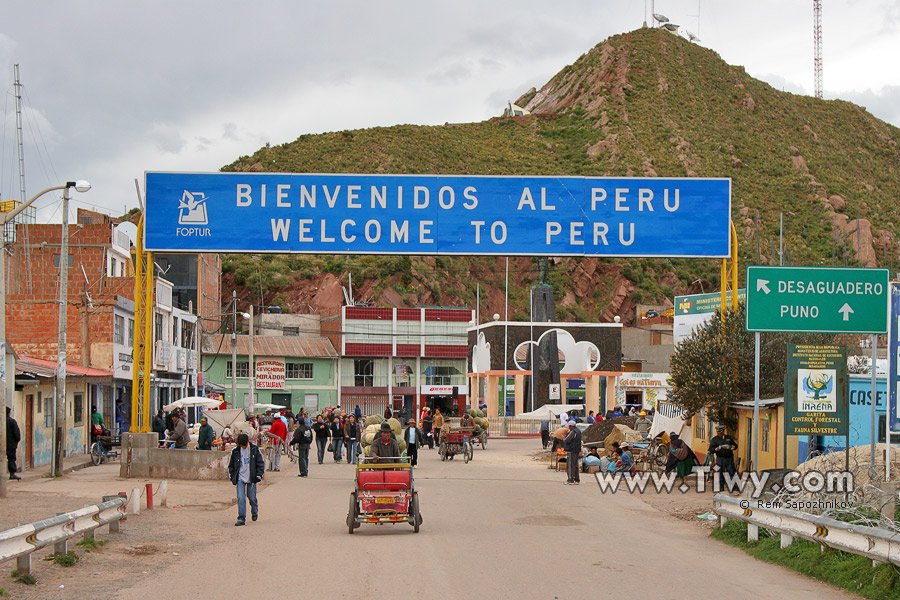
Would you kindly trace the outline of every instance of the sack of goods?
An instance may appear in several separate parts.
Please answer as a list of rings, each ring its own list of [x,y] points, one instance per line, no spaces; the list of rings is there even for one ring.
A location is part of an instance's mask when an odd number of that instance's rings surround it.
[[[366,426],[360,440],[361,445],[364,456],[371,456],[370,449],[373,443],[380,439],[381,433],[381,424],[385,421],[383,417],[379,415],[373,415],[366,418],[365,422]],[[401,425],[397,419],[392,418],[387,420],[391,428],[391,430],[398,443],[401,453],[406,450],[407,444],[403,439]]]
[[[474,418],[475,426],[474,434],[480,434],[482,430],[488,429],[489,424],[487,419],[486,419],[482,410],[478,409],[468,409],[467,413]]]

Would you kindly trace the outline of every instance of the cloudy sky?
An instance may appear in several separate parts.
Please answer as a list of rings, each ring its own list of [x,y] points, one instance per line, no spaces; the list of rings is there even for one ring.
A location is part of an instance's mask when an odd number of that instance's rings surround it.
[[[13,65],[18,64],[23,85],[26,189],[28,195],[70,179],[89,179],[95,189],[73,199],[73,210],[80,206],[119,215],[137,204],[133,180],[148,170],[214,171],[267,143],[282,144],[303,134],[401,123],[424,124],[479,121],[501,113],[507,101],[544,82],[608,36],[640,28],[650,4],[641,0],[520,0],[516,2],[458,0],[454,2],[265,0],[255,2],[224,0],[45,1],[1,3],[0,13],[0,86],[5,92],[0,174],[0,199],[20,198],[16,149]],[[655,0],[655,10],[700,37],[699,43],[779,89],[801,94],[813,94],[813,17],[811,0]],[[825,98],[839,98],[859,103],[880,118],[900,127],[900,0],[823,0],[824,82]],[[59,222],[59,198],[50,194],[38,202],[40,222]]]

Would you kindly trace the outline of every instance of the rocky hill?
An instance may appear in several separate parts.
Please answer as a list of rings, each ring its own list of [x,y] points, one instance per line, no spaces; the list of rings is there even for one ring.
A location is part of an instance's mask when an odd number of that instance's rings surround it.
[[[778,263],[779,213],[784,213],[785,264],[898,266],[898,212],[896,198],[900,197],[900,131],[851,103],[784,93],[748,76],[741,67],[726,64],[717,54],[661,29],[642,29],[603,41],[538,89],[529,90],[515,102],[533,113],[528,116],[440,126],[405,125],[303,136],[282,146],[266,147],[225,167],[224,171],[408,173],[702,177],[733,178],[733,220],[738,232],[741,265]],[[348,272],[352,274],[355,298],[381,305],[475,305],[476,283],[481,286],[482,316],[503,312],[505,258],[490,257],[261,256],[226,255],[226,292],[233,286],[255,303],[282,305],[292,311],[327,310],[340,306]],[[664,304],[677,294],[718,288],[718,260],[568,259],[553,260],[552,275],[560,320],[611,320],[616,313],[628,321],[637,302]],[[538,278],[533,258],[510,258],[510,319],[527,319],[528,289]]]

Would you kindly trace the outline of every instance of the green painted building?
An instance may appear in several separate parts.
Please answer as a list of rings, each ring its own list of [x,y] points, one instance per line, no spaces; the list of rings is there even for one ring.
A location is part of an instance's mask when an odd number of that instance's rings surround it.
[[[256,404],[272,404],[288,406],[296,413],[305,406],[311,414],[323,408],[336,406],[338,395],[337,364],[338,354],[330,340],[324,337],[254,336],[251,341],[253,345]],[[251,347],[250,335],[238,335],[236,369],[232,365],[232,335],[204,336],[201,348],[204,384],[211,383],[220,388],[224,388],[223,399],[228,402],[228,408],[240,408],[249,406],[251,375],[249,356]],[[232,398],[232,377],[233,373],[236,390],[236,398]]]

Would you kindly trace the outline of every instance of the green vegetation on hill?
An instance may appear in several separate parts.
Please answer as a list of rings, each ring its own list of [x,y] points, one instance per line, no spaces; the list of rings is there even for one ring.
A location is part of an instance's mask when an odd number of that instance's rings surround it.
[[[530,90],[515,102],[533,111],[531,116],[438,126],[403,125],[302,136],[293,142],[261,149],[224,167],[223,171],[519,175],[586,175],[732,178],[733,218],[738,234],[741,265],[777,262],[779,214],[784,212],[786,263],[814,265],[858,265],[870,259],[869,247],[879,266],[898,266],[895,198],[900,197],[900,131],[848,102],[820,100],[778,91],[723,62],[716,53],[659,29],[643,29],[607,39],[562,70],[540,90]],[[320,280],[324,273],[353,273],[354,283],[371,278],[373,301],[388,287],[409,304],[474,305],[476,284],[480,282],[488,311],[498,312],[497,298],[503,289],[503,262],[485,257],[299,257],[283,256],[256,258],[234,255],[223,261],[236,286],[258,291],[270,301],[278,297],[290,304],[291,291]],[[563,259],[552,268],[560,319],[595,320],[606,310],[625,315],[637,302],[660,303],[678,293],[700,292],[692,283],[699,278],[707,291],[718,286],[719,263],[711,260],[617,259]],[[530,259],[515,259],[511,287],[532,285],[538,277]],[[855,238],[842,223],[860,218],[871,222],[871,237]],[[514,293],[516,319],[527,316],[527,290]],[[631,283],[628,301],[615,300],[616,290]]]

